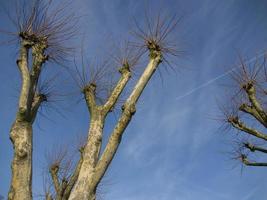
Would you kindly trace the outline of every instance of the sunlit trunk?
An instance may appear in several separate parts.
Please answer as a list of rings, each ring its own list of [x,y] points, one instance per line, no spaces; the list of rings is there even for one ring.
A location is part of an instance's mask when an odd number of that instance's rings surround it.
[[[10,138],[12,142],[14,151],[13,161],[11,166],[12,170],[12,178],[9,192],[8,196],[8,200],[32,200],[32,190],[31,186],[32,172],[32,125],[28,122],[20,122],[16,121],[13,125],[10,132]]]

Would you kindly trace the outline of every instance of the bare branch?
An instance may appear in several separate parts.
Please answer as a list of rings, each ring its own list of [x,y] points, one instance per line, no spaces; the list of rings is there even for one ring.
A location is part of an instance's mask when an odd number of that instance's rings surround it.
[[[241,159],[242,163],[246,165],[247,166],[254,166],[263,167],[267,167],[267,163],[255,162],[250,162],[245,155],[242,155]]]
[[[244,143],[244,147],[245,147],[251,151],[252,152],[258,151],[263,153],[267,153],[267,149],[257,146],[254,145],[250,143]]]
[[[267,135],[258,131],[255,129],[251,128],[247,126],[242,122],[240,121],[238,117],[229,117],[228,120],[229,123],[233,125],[232,126],[236,128],[241,131],[243,131],[258,138],[260,138],[267,141]]]
[[[34,99],[34,100],[31,107],[32,107],[31,112],[31,116],[32,122],[36,117],[36,115],[41,104],[43,102],[47,101],[47,97],[43,94],[39,94],[35,96]]]
[[[86,102],[89,110],[91,114],[93,114],[95,110],[96,106],[96,98],[95,94],[96,90],[96,85],[92,83],[90,84],[89,85],[85,87],[83,91]]]
[[[28,110],[28,96],[30,85],[30,77],[28,65],[28,58],[29,48],[26,43],[27,42],[22,42],[21,48],[20,51],[20,55],[17,61],[17,64],[21,74],[22,79],[22,83],[20,96],[19,101],[19,114],[23,114],[20,116],[24,116],[25,118],[25,115]]]
[[[267,128],[267,122],[260,116],[258,112],[255,108],[244,103],[245,104],[242,104],[239,108],[239,110],[249,114],[253,116],[256,119],[264,126]]]
[[[73,173],[71,177],[70,177],[67,185],[65,189],[63,194],[63,198],[61,199],[66,200],[69,198],[70,193],[76,182],[78,178],[81,167],[82,166],[83,158],[84,147],[81,147],[80,150],[80,158],[77,164],[76,163],[76,168],[75,168]]]
[[[52,195],[50,193],[46,193],[48,194],[45,194],[45,200],[53,200]]]
[[[123,111],[121,116],[110,137],[107,144],[105,149],[96,167],[96,181],[98,181],[103,177],[106,170],[113,158],[117,150],[121,140],[121,138],[132,117],[135,112],[135,105],[144,89],[150,79],[161,61],[161,55],[158,51],[157,57],[150,58],[150,61],[142,75],[139,79],[132,92],[125,103],[123,107]],[[157,52],[154,52],[154,56],[155,54]]]
[[[131,76],[131,75],[128,64],[125,66],[124,66],[120,69],[121,77],[120,79],[114,88],[110,96],[107,101],[103,107],[105,113],[109,112],[114,106],[116,103],[119,97],[129,80]]]
[[[57,163],[56,163],[50,167],[50,171],[49,169],[51,175],[54,186],[57,194],[59,194],[61,189],[61,188],[58,176],[59,167]]]

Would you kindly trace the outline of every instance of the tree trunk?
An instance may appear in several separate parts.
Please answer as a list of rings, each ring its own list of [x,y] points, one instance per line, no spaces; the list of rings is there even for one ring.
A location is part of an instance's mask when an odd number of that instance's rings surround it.
[[[95,200],[96,198],[96,191],[97,185],[95,184],[96,182],[94,179],[94,168],[90,167],[89,167],[87,171],[86,170],[82,173],[80,174],[80,178],[81,178],[79,182],[77,182],[70,195],[69,200]]]
[[[13,125],[10,132],[10,138],[13,145],[14,153],[12,164],[11,166],[12,170],[12,178],[9,192],[8,196],[8,200],[32,200],[31,176],[32,178],[32,126],[30,122],[20,121],[16,120]]]
[[[91,120],[90,124],[89,135],[87,143],[84,150],[83,159],[83,163],[82,163],[79,175],[75,185],[70,195],[69,200],[95,200],[95,193],[98,182],[99,181],[96,181],[94,177],[95,171],[95,167],[97,163],[101,146],[102,141],[103,123],[103,119],[100,113],[94,113],[94,115]]]

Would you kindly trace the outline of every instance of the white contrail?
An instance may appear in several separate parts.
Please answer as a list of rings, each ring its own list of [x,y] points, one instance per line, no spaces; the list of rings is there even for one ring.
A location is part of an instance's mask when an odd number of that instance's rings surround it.
[[[195,92],[207,86],[221,78],[228,75],[229,74],[235,70],[242,65],[237,65],[239,66],[236,66],[222,74],[202,84],[194,88],[182,95],[177,97],[176,100],[179,100],[185,97],[190,95]],[[266,54],[265,52],[263,53],[258,56],[256,56],[252,58],[245,62],[245,64],[248,64],[265,55]]]

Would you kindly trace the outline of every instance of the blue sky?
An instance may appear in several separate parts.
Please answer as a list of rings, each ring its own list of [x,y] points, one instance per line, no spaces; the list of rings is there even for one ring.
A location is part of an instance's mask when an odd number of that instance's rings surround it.
[[[148,5],[153,10],[158,10],[171,14],[176,13],[184,16],[177,32],[177,38],[185,52],[176,62],[179,69],[177,74],[163,72],[163,84],[158,73],[151,81],[138,104],[136,113],[124,136],[118,152],[103,182],[101,189],[105,199],[130,200],[193,200],[197,199],[206,200],[265,200],[267,195],[267,174],[265,168],[244,168],[241,175],[241,166],[235,161],[229,159],[230,143],[233,133],[225,133],[219,130],[220,122],[210,119],[219,115],[215,98],[224,101],[225,88],[221,84],[230,81],[227,75],[213,82],[207,82],[225,73],[236,64],[238,52],[250,58],[266,50],[267,34],[266,18],[267,1],[263,0],[160,0],[147,1],[137,0],[114,0],[110,1],[98,0],[77,0],[73,5],[73,10],[77,9],[82,16],[81,22],[81,30],[84,34],[84,46],[89,49],[85,51],[92,56],[97,56],[108,44],[115,43],[122,38],[127,38],[133,15],[138,21],[143,22],[144,8]],[[34,176],[33,187],[35,196],[42,192],[42,169],[45,164],[44,153],[55,145],[65,143],[72,145],[79,134],[86,134],[89,116],[83,102],[76,104],[74,98],[66,96],[62,106],[58,106],[66,117],[61,116],[54,112],[47,113],[51,121],[39,116],[34,127]],[[19,86],[19,74],[15,65],[16,47],[1,45],[0,50],[1,69],[0,76],[0,164],[0,194],[6,196],[8,189],[10,177],[10,164],[12,157],[12,148],[9,138],[9,130],[15,115],[18,90]],[[0,28],[11,28],[6,15],[0,11]],[[116,119],[112,115],[108,120],[105,130],[107,136]],[[47,71],[62,71],[56,66],[47,66]],[[59,88],[72,82],[66,79],[59,83]],[[75,40],[75,45],[79,47],[81,39],[80,34]],[[202,83],[206,86],[196,90]],[[1,7],[7,1],[1,0]],[[1,41],[6,38],[1,34]]]

